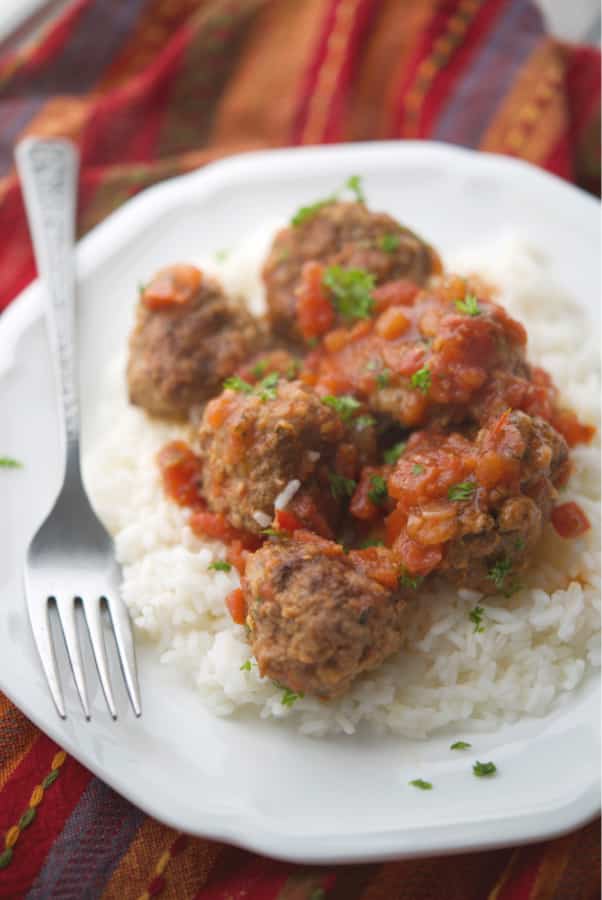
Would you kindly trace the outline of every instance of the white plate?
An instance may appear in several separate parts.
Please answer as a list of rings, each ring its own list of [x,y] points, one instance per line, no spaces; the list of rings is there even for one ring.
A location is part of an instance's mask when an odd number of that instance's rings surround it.
[[[58,443],[55,402],[38,285],[33,284],[0,320],[0,452],[25,460],[24,470],[1,473],[0,570],[0,687],[37,724],[90,769],[148,813],[187,832],[230,841],[273,856],[315,862],[383,859],[518,843],[564,832],[594,816],[599,808],[599,687],[593,678],[561,710],[543,719],[530,719],[472,739],[477,759],[495,759],[500,774],[491,780],[473,778],[469,756],[449,753],[450,733],[424,742],[357,736],[314,740],[298,736],[285,725],[243,717],[220,721],[204,711],[195,694],[159,663],[156,651],[139,653],[144,716],[135,721],[121,694],[119,722],[111,721],[93,677],[92,722],[83,721],[73,688],[67,689],[68,720],[60,722],[50,701],[30,636],[21,585],[23,549],[56,492]],[[446,251],[498,233],[505,224],[519,227],[550,252],[554,273],[584,305],[598,304],[599,205],[579,191],[520,162],[434,144],[388,143],[269,152],[233,158],[149,190],[112,216],[83,241],[79,251],[81,375],[85,441],[91,439],[100,368],[123,344],[130,311],[122,301],[157,265],[230,246],[260,219],[288,216],[299,204],[328,193],[349,173],[361,173],[372,205],[390,210]],[[436,782],[436,790],[421,793],[406,786],[416,776]]]

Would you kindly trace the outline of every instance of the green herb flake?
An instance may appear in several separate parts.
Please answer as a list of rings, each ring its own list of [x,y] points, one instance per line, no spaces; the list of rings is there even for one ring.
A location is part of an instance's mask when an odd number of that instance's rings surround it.
[[[251,374],[256,378],[261,378],[266,373],[268,364],[267,360],[260,360],[253,366],[251,370]]]
[[[364,204],[365,202],[365,196],[361,184],[361,176],[355,175],[351,175],[347,180],[344,187],[351,191],[355,196],[356,202]]]
[[[480,315],[482,311],[478,303],[477,297],[472,294],[467,294],[464,299],[455,300],[456,309],[460,312],[473,317]]]
[[[356,398],[351,395],[342,395],[338,396],[330,395],[322,397],[322,402],[326,405],[332,407],[338,414],[343,421],[348,422],[353,418],[356,411],[360,408],[361,404]]]
[[[320,887],[313,890],[309,897],[309,900],[326,900],[326,894],[323,888]]]
[[[465,501],[471,499],[475,491],[476,487],[475,482],[464,481],[450,487],[448,491],[448,499],[457,502]]]
[[[250,659],[247,659],[240,667],[241,672],[242,671],[251,671],[252,667],[252,663]]]
[[[373,547],[378,547],[385,546],[384,541],[380,539],[370,538],[365,540],[359,545],[361,549],[365,549]]]
[[[469,749],[473,746],[469,743],[464,741],[457,741],[450,746],[450,750],[464,750]]]
[[[469,619],[474,625],[473,633],[481,633],[485,631],[485,627],[482,623],[483,613],[484,615],[484,610],[481,606],[477,606],[469,612]]]
[[[238,376],[231,376],[224,381],[223,385],[224,389],[232,390],[238,392],[249,394],[253,393],[254,387],[245,380]]]
[[[376,381],[379,389],[385,388],[389,385],[391,372],[387,369],[383,369],[376,377]]]
[[[17,468],[21,468],[24,466],[21,462],[14,458],[6,456],[2,456],[0,459],[0,468],[10,468],[14,469]]]
[[[283,531],[272,527],[269,527],[262,529],[261,534],[270,537],[285,538],[289,536],[288,532]]]
[[[421,391],[425,396],[429,392],[431,384],[431,375],[430,371],[427,367],[423,367],[412,375],[410,380],[412,387]]]
[[[231,252],[227,249],[223,248],[216,251],[215,256],[216,261],[221,262],[225,261],[228,257]]]
[[[299,372],[301,368],[301,362],[295,359],[291,361],[286,370],[286,378],[290,381],[295,379]]]
[[[412,466],[412,474],[416,476],[422,474],[425,470],[423,465],[418,463],[417,463]]]
[[[374,417],[367,415],[363,415],[355,419],[353,424],[356,429],[360,431],[364,430],[367,428],[375,425],[376,421]]]
[[[514,542],[514,548],[516,552],[521,552],[525,547],[525,543],[524,539],[520,536],[517,536]]]
[[[302,691],[298,693],[291,690],[285,687],[283,693],[281,700],[282,705],[291,708],[298,699],[302,699],[304,695]]]
[[[413,576],[408,572],[404,570],[401,573],[399,577],[399,586],[407,588],[417,590],[421,584],[423,580],[423,576]]]
[[[494,584],[498,590],[504,590],[506,580],[512,569],[512,562],[508,559],[501,559],[496,562],[489,571],[487,576]]]
[[[400,237],[396,234],[389,233],[383,235],[378,242],[378,247],[385,252],[389,253],[393,253],[400,247]]]
[[[226,561],[222,560],[217,560],[213,562],[208,566],[208,570],[214,570],[219,571],[228,572],[232,569],[232,565]]]
[[[384,451],[383,457],[386,464],[394,464],[400,457],[404,453],[406,446],[406,442],[401,441],[395,444],[390,448]]]
[[[473,772],[476,777],[483,777],[490,776],[495,774],[497,770],[496,765],[491,761],[484,763],[478,761],[473,764]]]
[[[141,282],[139,282],[137,286],[138,294],[141,299],[146,289],[146,284]]]
[[[290,223],[293,227],[298,227],[316,215],[323,208],[337,201],[337,195],[335,194],[327,197],[312,204],[306,206],[302,206],[293,216]]]
[[[322,281],[323,285],[332,293],[332,302],[335,308],[343,318],[349,320],[370,318],[373,311],[374,303],[372,292],[375,282],[374,276],[362,269],[345,269],[337,265],[326,268]]]
[[[431,790],[433,786],[432,783],[426,781],[422,779],[416,779],[409,782],[408,784],[421,790]]]
[[[263,402],[275,399],[277,394],[277,388],[280,376],[277,372],[271,372],[258,383],[255,390]]]
[[[387,500],[388,496],[387,485],[385,479],[379,475],[372,475],[370,478],[370,488],[368,492],[368,497],[375,505],[380,506]]]
[[[330,472],[328,476],[331,494],[335,500],[350,498],[353,494],[356,488],[356,482],[352,479],[348,479],[334,472]]]

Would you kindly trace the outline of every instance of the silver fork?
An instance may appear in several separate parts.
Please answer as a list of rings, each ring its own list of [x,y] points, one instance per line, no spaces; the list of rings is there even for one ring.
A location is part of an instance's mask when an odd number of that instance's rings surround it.
[[[55,505],[33,538],[27,552],[25,571],[25,589],[30,622],[41,661],[57,711],[63,719],[66,715],[50,626],[50,605],[56,606],[76,686],[86,718],[91,718],[76,618],[76,606],[82,607],[101,684],[112,718],[118,718],[110,681],[103,631],[103,607],[107,608],[127,689],[135,715],[141,715],[133,641],[128,614],[120,597],[120,571],[115,558],[113,542],[91,507],[81,479],[79,445],[79,414],[75,356],[75,301],[74,244],[78,159],[74,146],[66,140],[39,140],[32,138],[21,141],[16,150],[16,163],[21,182],[38,271],[46,290],[46,317],[57,383],[60,391],[65,442],[64,480]]]

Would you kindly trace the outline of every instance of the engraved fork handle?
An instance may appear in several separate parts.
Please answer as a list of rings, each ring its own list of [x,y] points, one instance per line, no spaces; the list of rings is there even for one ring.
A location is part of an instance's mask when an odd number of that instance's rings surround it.
[[[56,377],[59,388],[66,441],[65,450],[68,463],[77,465],[79,453],[79,413],[75,355],[75,288],[74,243],[78,165],[78,155],[73,143],[59,139],[46,140],[27,138],[19,143],[15,152],[17,169],[21,182],[26,210],[29,222],[38,273],[46,289],[46,317]]]

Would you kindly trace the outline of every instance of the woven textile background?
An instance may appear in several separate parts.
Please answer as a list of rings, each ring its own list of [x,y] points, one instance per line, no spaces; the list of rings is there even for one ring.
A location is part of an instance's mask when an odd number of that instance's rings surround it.
[[[600,59],[597,50],[564,45],[546,36],[539,15],[529,0],[77,0],[35,46],[0,60],[0,309],[10,302],[34,275],[32,254],[12,162],[13,143],[24,134],[72,136],[82,154],[78,232],[84,233],[145,186],[232,153],[265,147],[370,139],[429,138],[522,157],[592,191],[600,192]],[[305,867],[276,862],[224,845],[180,835],[142,814],[60,750],[0,694],[0,897],[125,900],[158,896],[165,900],[503,900],[591,900],[599,896],[600,843],[598,822],[557,840],[528,847],[446,858],[343,867]]]

